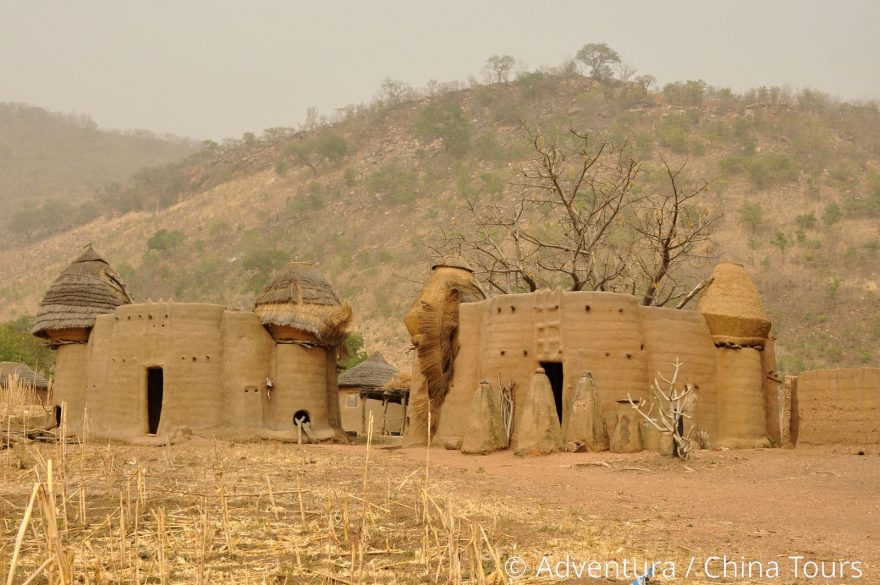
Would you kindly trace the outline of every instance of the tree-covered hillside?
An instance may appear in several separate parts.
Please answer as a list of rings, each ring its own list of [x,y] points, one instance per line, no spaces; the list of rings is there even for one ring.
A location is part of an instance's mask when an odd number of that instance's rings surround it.
[[[583,63],[514,74],[512,61],[498,55],[488,61],[485,83],[433,84],[419,91],[387,79],[374,103],[343,108],[327,119],[312,112],[302,129],[273,129],[220,145],[210,144],[183,163],[145,170],[93,199],[101,216],[62,233],[17,238],[0,257],[2,318],[33,312],[45,286],[88,240],[120,270],[136,298],[210,301],[245,308],[271,273],[289,259],[313,260],[354,309],[368,348],[385,350],[396,363],[405,363],[407,341],[401,318],[427,273],[432,244],[471,228],[465,194],[500,203],[512,200],[521,188],[522,168],[535,162],[535,133],[551,141],[573,129],[625,145],[642,167],[635,188],[651,190],[663,173],[662,160],[710,186],[700,201],[707,214],[722,216],[713,235],[712,261],[691,266],[684,276],[692,283],[707,275],[715,261],[742,262],[756,280],[774,324],[781,367],[788,372],[824,366],[880,364],[880,318],[876,310],[880,291],[880,116],[877,105],[840,102],[813,91],[762,87],[741,95],[694,80],[656,87],[650,75],[637,76],[612,58],[585,52]]]

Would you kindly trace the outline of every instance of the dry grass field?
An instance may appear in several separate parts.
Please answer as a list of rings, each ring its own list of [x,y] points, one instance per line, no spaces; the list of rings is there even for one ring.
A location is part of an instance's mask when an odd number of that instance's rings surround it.
[[[219,438],[196,437],[156,448],[92,442],[8,442],[45,419],[42,407],[25,405],[7,392],[0,403],[4,429],[0,437],[0,583],[124,583],[397,584],[426,583],[631,583],[632,563],[658,562],[656,583],[875,583],[880,581],[880,455],[841,448],[699,452],[686,464],[654,454],[561,454],[536,458],[519,458],[505,452],[479,458],[441,449],[404,449],[387,440],[349,445],[299,445],[270,442],[232,443]],[[824,562],[826,570],[854,577],[852,564],[841,568],[840,561],[860,562],[861,580],[809,578],[809,561]],[[724,554],[734,562],[723,579],[718,577]],[[524,570],[512,557],[523,559],[525,576],[511,579],[505,572]],[[589,561],[604,579],[584,578]],[[795,576],[792,556],[803,556]],[[778,563],[778,578],[772,575],[772,562]]]

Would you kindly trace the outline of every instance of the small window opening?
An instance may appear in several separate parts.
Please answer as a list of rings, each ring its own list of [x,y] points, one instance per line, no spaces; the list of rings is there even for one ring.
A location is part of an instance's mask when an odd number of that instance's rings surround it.
[[[308,412],[304,410],[300,410],[295,412],[293,416],[293,422],[296,427],[297,421],[303,424],[310,423],[310,416]]]
[[[559,362],[541,362],[540,364],[548,378],[550,382],[552,390],[558,418],[561,423],[563,412],[563,383],[564,379],[563,364]]]
[[[162,408],[164,389],[164,376],[162,368],[148,368],[147,373],[147,398],[148,434],[156,434],[158,430]]]

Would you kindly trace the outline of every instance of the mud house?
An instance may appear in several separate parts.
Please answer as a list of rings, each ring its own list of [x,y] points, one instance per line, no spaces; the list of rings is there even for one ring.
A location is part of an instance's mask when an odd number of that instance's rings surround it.
[[[598,413],[610,436],[619,422],[635,426],[624,450],[641,449],[638,424],[626,398],[651,400],[650,385],[657,374],[669,376],[676,359],[683,363],[679,378],[694,387],[689,420],[713,446],[758,447],[781,443],[781,397],[774,371],[773,337],[758,291],[740,265],[719,264],[694,311],[641,306],[634,296],[613,293],[545,291],[483,298],[469,267],[460,259],[446,259],[435,265],[421,293],[405,318],[416,350],[407,441],[414,444],[427,440],[427,413],[431,412],[434,441],[454,448],[468,442],[468,435],[498,425],[477,419],[498,408],[481,404],[479,395],[487,392],[497,407],[502,386],[512,390],[511,446],[517,449],[522,429],[534,427],[536,414],[530,404],[534,378],[541,377],[550,387],[552,416],[537,425],[560,427],[556,447],[562,449],[565,429],[582,428],[570,406],[579,380],[588,376],[595,391]]]
[[[378,352],[367,359],[339,375],[339,398],[342,426],[346,432],[360,435],[367,434],[369,418],[372,414],[373,434],[378,435],[402,435],[404,428],[405,416],[409,393],[409,388],[399,383],[400,373],[395,367],[387,362]]]
[[[33,334],[47,338],[57,350],[55,402],[63,406],[69,433],[130,441],[171,434],[181,426],[198,433],[248,437],[269,437],[292,440],[298,437],[295,419],[308,423],[314,440],[329,439],[341,432],[336,381],[336,353],[352,315],[317,269],[306,263],[291,263],[278,273],[257,296],[254,312],[232,311],[214,304],[162,302],[133,303],[124,285],[106,261],[89,248],[52,283],[39,309]]]

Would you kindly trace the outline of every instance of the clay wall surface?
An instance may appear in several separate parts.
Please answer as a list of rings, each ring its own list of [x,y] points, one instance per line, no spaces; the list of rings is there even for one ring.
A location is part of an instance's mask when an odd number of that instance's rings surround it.
[[[770,446],[767,436],[762,358],[761,352],[753,348],[718,348],[718,383],[717,398],[718,412],[718,434],[712,440],[716,446],[735,448],[753,448]]]
[[[488,379],[497,391],[499,375],[504,382],[511,380],[516,383],[515,404],[523,404],[534,372],[541,362],[561,362],[563,367],[563,406],[565,411],[580,374],[585,370],[591,371],[607,420],[613,421],[617,401],[631,395],[634,399],[650,397],[650,382],[656,369],[669,376],[676,355],[684,362],[683,376],[699,386],[697,421],[709,430],[715,427],[715,349],[703,316],[697,312],[641,307],[632,295],[597,292],[540,291],[532,294],[505,295],[479,302],[462,304],[460,308],[460,350],[456,360],[453,383],[443,405],[436,439],[439,443],[459,440],[467,429],[470,406],[481,379]],[[516,418],[522,409],[514,409]]]
[[[717,381],[717,363],[716,350],[703,314],[693,311],[648,307],[639,307],[644,338],[645,350],[648,355],[648,376],[651,384],[659,373],[669,380],[674,370],[672,364],[678,359],[682,364],[679,373],[679,387],[683,389],[685,382],[694,384],[693,425],[702,428],[713,438],[717,433],[716,393]]]
[[[88,346],[84,344],[67,344],[59,346],[56,354],[55,379],[53,388],[54,400],[56,404],[64,404],[67,428],[70,433],[79,434],[83,427],[83,416],[85,405],[86,368],[88,361]]]
[[[468,424],[472,397],[478,386],[479,379],[480,357],[484,354],[483,346],[486,338],[482,335],[482,326],[484,318],[489,314],[489,301],[474,303],[462,303],[459,307],[459,328],[458,335],[459,351],[454,364],[453,378],[447,395],[443,403],[437,427],[436,441],[441,445],[444,437],[461,437]],[[411,405],[417,407],[409,409],[411,416],[418,407],[419,394],[423,381],[416,356],[412,370],[413,374],[411,389]],[[411,424],[408,431],[414,434],[419,430]],[[492,379],[493,385],[497,388],[497,379]]]
[[[312,431],[319,440],[330,438],[336,433],[329,423],[328,403],[326,390],[327,378],[327,362],[325,349],[321,347],[308,348],[297,344],[275,344],[274,375],[274,383],[264,416],[267,427],[277,431],[295,431],[293,420],[294,414],[299,411],[306,411],[309,416]]]
[[[350,432],[362,434],[363,432],[364,401],[360,398],[358,389],[341,389],[339,393],[339,404],[341,423],[342,429],[346,432]],[[356,406],[352,407],[347,404],[351,396],[356,397]]]
[[[183,425],[196,429],[205,429],[221,425],[224,421],[224,395],[221,326],[225,309],[219,305],[172,303],[154,303],[120,306],[115,314],[100,316],[92,336],[90,363],[88,400],[93,432],[98,436],[124,437],[147,434],[147,368],[161,368],[163,373],[163,390],[161,414],[157,434],[166,434]]]
[[[880,368],[861,368],[857,369],[831,369],[802,372],[796,380],[798,421],[797,444],[840,444],[851,445],[880,444]]]
[[[276,344],[254,313],[227,311],[220,305],[185,303],[151,303],[120,306],[115,313],[98,316],[87,345],[64,345],[58,350],[58,401],[67,401],[70,432],[124,440],[142,437],[148,434],[148,371],[157,367],[162,369],[162,400],[157,435],[166,435],[183,425],[195,431],[245,429],[254,436],[265,436],[270,429],[294,436],[293,414],[299,410],[308,410],[316,437],[329,438],[336,433],[328,418],[339,416],[338,405],[328,409],[328,382],[335,381],[335,372],[328,372],[329,362],[325,348],[307,348],[294,344]],[[276,386],[269,392],[265,381],[272,377]],[[87,431],[83,430],[83,413],[87,413]]]
[[[225,404],[225,423],[232,426],[263,427],[263,413],[268,397],[265,380],[270,376],[271,355],[274,349],[274,342],[261,324],[258,316],[250,312],[235,312],[225,311],[221,327],[223,356],[222,365],[223,383],[226,389]]]

